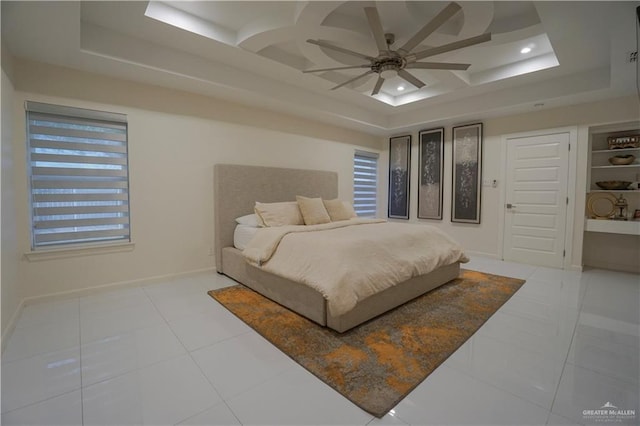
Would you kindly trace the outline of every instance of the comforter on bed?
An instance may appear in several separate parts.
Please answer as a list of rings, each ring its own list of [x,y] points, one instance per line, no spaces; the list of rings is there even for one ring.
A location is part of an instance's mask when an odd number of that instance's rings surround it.
[[[424,225],[401,224],[369,219],[351,219],[351,220],[308,226],[288,226],[260,229],[242,253],[248,261],[273,274],[308,285],[321,293],[327,299],[329,312],[335,316],[342,315],[355,307],[358,301],[416,276],[428,273],[440,267],[468,259],[459,245],[436,227]]]

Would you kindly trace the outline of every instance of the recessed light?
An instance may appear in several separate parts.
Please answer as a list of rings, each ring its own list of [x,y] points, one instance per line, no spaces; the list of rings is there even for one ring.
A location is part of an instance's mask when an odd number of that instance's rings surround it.
[[[402,91],[405,90],[405,87],[402,85],[398,86],[397,89],[398,91]]]
[[[531,52],[532,49],[529,47],[526,47],[522,48],[520,52],[523,54],[525,54]]]

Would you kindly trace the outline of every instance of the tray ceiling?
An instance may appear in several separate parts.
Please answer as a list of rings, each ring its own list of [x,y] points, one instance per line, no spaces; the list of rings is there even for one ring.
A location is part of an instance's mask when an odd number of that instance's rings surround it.
[[[635,87],[635,64],[624,61],[628,53],[637,49],[635,34],[635,2],[530,2],[526,1],[458,2],[462,9],[430,35],[415,50],[422,50],[490,32],[493,38],[488,42],[434,56],[428,61],[470,63],[467,71],[410,69],[411,73],[427,84],[420,89],[397,77],[386,80],[378,95],[370,95],[377,79],[376,73],[335,90],[330,89],[364,72],[360,69],[304,74],[304,70],[362,64],[361,59],[306,42],[310,38],[375,57],[378,53],[363,7],[376,6],[385,32],[395,34],[395,47],[400,46],[449,3],[444,2],[400,1],[361,2],[329,1],[153,1],[145,2],[2,2],[2,39],[15,56],[181,89],[309,117],[374,133],[387,133],[434,121],[476,119],[533,109],[535,103],[549,107],[631,94]]]

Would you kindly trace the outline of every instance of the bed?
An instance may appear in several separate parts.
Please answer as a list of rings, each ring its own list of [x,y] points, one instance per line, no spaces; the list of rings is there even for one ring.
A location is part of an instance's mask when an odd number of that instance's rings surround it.
[[[342,315],[332,315],[322,294],[309,286],[266,272],[261,268],[247,262],[241,251],[234,247],[235,219],[253,212],[255,202],[279,202],[295,200],[297,196],[328,199],[335,199],[338,195],[338,177],[336,172],[224,164],[215,164],[214,169],[214,235],[216,270],[276,302],[319,324],[342,333],[362,323],[458,277],[460,267],[458,262],[441,267],[429,273],[412,278],[358,302],[354,308]]]

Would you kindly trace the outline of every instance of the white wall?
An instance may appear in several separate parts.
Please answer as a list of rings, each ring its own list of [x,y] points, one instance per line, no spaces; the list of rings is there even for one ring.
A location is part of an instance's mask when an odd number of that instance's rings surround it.
[[[499,220],[499,212],[503,207],[501,201],[505,182],[499,182],[504,165],[501,155],[503,135],[574,126],[578,130],[575,196],[575,214],[571,221],[573,226],[573,249],[571,265],[578,267],[582,265],[582,254],[585,199],[588,142],[588,126],[637,120],[640,115],[640,108],[636,96],[550,109],[523,114],[520,114],[491,119],[460,122],[446,122],[431,124],[425,128],[445,127],[445,158],[443,221],[417,219],[418,157],[418,132],[412,132],[410,222],[428,223],[441,227],[464,246],[469,252],[502,259],[502,246],[501,229],[503,225]],[[484,130],[482,179],[499,180],[497,188],[482,187],[482,200],[481,225],[471,224],[450,223],[451,191],[451,146],[452,126],[467,124],[482,121]],[[388,140],[385,140],[386,150],[380,160],[385,171],[381,180],[387,183]],[[383,199],[386,208],[386,192]]]
[[[452,129],[451,125],[437,124],[427,128],[445,127],[444,167],[443,180],[443,220],[437,220],[417,219],[417,196],[419,177],[419,155],[418,132],[412,132],[411,173],[410,189],[411,193],[410,212],[410,222],[434,225],[441,228],[464,246],[467,252],[492,257],[499,257],[498,225],[496,205],[499,201],[500,188],[483,187],[481,203],[481,224],[451,223],[452,151]],[[499,174],[497,169],[500,165],[500,135],[488,135],[486,127],[488,123],[484,121],[483,172],[483,179],[499,179]],[[385,152],[385,158],[381,161],[388,162],[388,152]],[[388,182],[388,170],[383,180]]]
[[[329,170],[339,172],[339,197],[352,200],[353,153],[356,148],[376,151],[380,138],[254,108],[249,108],[191,94],[127,82],[39,64],[16,61],[16,91],[13,105],[16,134],[14,138],[15,186],[18,215],[18,244],[20,253],[29,252],[29,236],[25,133],[24,101],[29,100],[124,113],[128,115],[129,137],[131,230],[135,248],[131,251],[35,261],[21,259],[19,263],[25,298],[83,289],[89,286],[98,286],[215,267],[211,254],[213,242],[213,164],[230,163]],[[101,101],[88,101],[88,94]],[[60,96],[62,92],[78,96]]]
[[[6,343],[5,338],[11,327],[12,322],[17,312],[22,299],[21,289],[19,285],[18,268],[20,254],[18,250],[17,233],[17,219],[15,205],[15,179],[14,175],[15,165],[14,150],[12,144],[14,138],[13,105],[15,95],[12,83],[3,69],[1,79],[1,196],[0,207],[1,223],[0,236],[1,244],[0,249],[1,259],[0,263],[1,301],[1,321],[2,343]],[[7,65],[3,62],[3,67]]]
[[[212,165],[219,162],[333,170],[338,172],[340,181],[339,193],[344,200],[352,197],[352,159],[354,148],[381,151],[381,215],[386,216],[387,151],[388,139],[377,137],[308,120],[178,91],[140,84],[23,60],[15,60],[13,78],[15,92],[5,96],[4,87],[12,84],[3,74],[3,102],[13,106],[9,127],[14,130],[8,152],[9,168],[4,168],[5,133],[3,125],[3,228],[16,230],[13,244],[5,257],[3,231],[3,332],[6,310],[15,309],[18,300],[98,286],[214,267],[213,257],[209,255],[213,242]],[[29,251],[28,194],[25,145],[24,103],[26,99],[125,113],[129,119],[132,234],[136,247],[131,251],[30,262],[21,255]],[[635,119],[638,114],[637,100],[631,98],[621,99],[485,120],[483,175],[486,179],[499,179],[503,165],[500,158],[502,135],[541,129],[574,126],[579,128],[577,196],[576,205],[583,206],[586,174],[587,125]],[[469,252],[501,257],[498,213],[503,182],[496,188],[483,187],[482,224],[450,224],[451,152],[451,125],[465,123],[443,123],[446,129],[444,221],[420,221],[437,224],[463,244]],[[417,131],[413,137],[411,197],[411,221],[416,223],[417,155]],[[582,227],[575,223],[580,250],[573,263],[581,263]],[[583,207],[576,208],[576,220],[582,223]],[[15,285],[5,285],[4,278],[10,274]],[[4,210],[12,208],[14,212],[5,217]],[[5,306],[5,291],[10,295]]]

